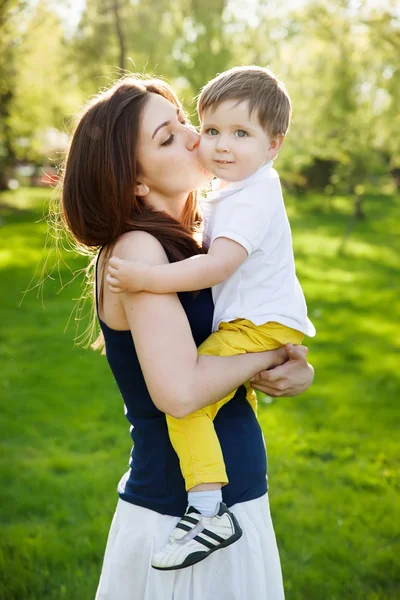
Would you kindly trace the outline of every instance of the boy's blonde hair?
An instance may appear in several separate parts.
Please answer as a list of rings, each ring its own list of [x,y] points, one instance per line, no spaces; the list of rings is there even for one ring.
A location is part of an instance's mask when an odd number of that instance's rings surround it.
[[[201,120],[206,110],[217,108],[223,102],[229,100],[235,100],[239,103],[243,101],[249,101],[250,115],[256,110],[261,125],[272,138],[281,135],[285,135],[289,127],[292,109],[289,95],[283,83],[268,69],[256,66],[248,67],[235,67],[220,74],[204,86],[198,98],[197,109]]]

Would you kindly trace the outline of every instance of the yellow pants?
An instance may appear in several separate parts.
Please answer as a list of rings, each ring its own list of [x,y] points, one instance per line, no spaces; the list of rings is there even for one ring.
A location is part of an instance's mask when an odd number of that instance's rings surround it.
[[[200,483],[216,483],[227,484],[228,480],[221,448],[214,428],[213,421],[221,407],[235,396],[236,390],[220,401],[194,412],[182,419],[176,419],[167,415],[167,423],[171,442],[179,458],[181,470],[184,477],[187,491]],[[252,352],[259,352],[273,349],[284,346],[288,342],[299,344],[303,341],[304,335],[298,331],[274,322],[269,322],[260,326],[255,326],[250,320],[238,319],[232,322],[222,322],[216,332],[212,333],[198,349],[198,355],[229,356]],[[257,407],[256,394],[247,382],[246,387],[248,401],[256,413]]]

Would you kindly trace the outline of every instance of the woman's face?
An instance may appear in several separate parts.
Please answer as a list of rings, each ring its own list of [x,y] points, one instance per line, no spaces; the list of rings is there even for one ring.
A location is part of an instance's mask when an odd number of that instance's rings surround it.
[[[138,158],[140,169],[139,182],[146,188],[143,194],[139,191],[139,195],[143,195],[144,201],[162,210],[167,210],[172,213],[182,209],[190,192],[206,184],[213,177],[199,164],[198,151],[200,137],[194,130],[190,124],[186,122],[184,116],[178,108],[160,95],[152,93],[149,98],[143,111],[138,151]],[[165,207],[166,203],[177,210],[168,210],[169,206]]]

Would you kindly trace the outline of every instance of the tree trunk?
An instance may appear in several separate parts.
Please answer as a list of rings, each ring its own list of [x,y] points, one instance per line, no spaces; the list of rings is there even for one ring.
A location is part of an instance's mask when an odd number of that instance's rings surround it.
[[[340,256],[344,254],[346,244],[357,222],[361,220],[365,220],[366,216],[362,206],[363,195],[355,195],[354,200],[353,209],[354,207],[353,213],[350,218],[347,225],[346,229],[342,237],[340,245],[338,249],[338,255]]]
[[[124,34],[122,29],[122,25],[119,11],[120,7],[118,1],[119,0],[112,0],[112,8],[114,16],[114,22],[117,36],[119,45],[119,51],[120,55],[119,60],[119,66],[121,70],[125,70],[125,57],[126,49]]]
[[[363,220],[365,219],[365,215],[362,204],[363,198],[363,196],[357,194],[354,200],[354,216],[356,220]]]
[[[8,124],[9,110],[10,105],[13,99],[13,94],[11,90],[7,90],[3,95],[0,91],[0,143],[3,156],[0,156],[0,192],[9,188],[7,186],[11,168],[15,162],[15,156],[11,141],[11,129]]]

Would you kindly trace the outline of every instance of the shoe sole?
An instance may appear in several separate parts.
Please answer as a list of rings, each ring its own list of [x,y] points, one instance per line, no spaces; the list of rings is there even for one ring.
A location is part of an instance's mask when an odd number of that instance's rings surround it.
[[[235,529],[235,533],[229,538],[214,548],[208,551],[201,551],[195,552],[189,555],[181,564],[176,566],[164,567],[152,566],[153,569],[164,571],[177,570],[189,567],[194,565],[200,562],[205,559],[214,552],[227,547],[239,540],[242,536],[243,532],[234,514],[232,512],[230,516],[233,522]]]

